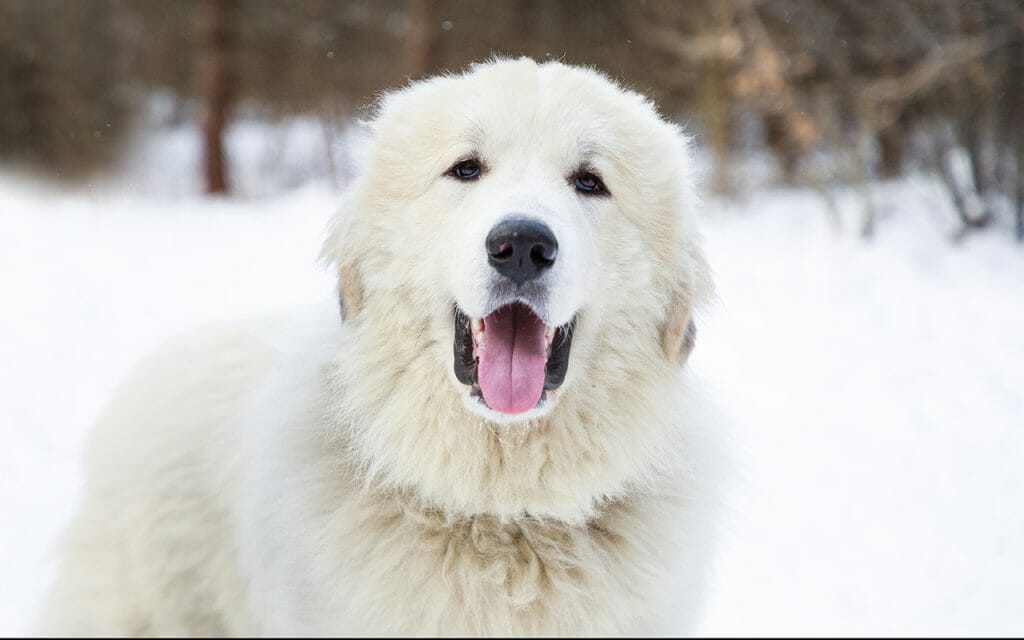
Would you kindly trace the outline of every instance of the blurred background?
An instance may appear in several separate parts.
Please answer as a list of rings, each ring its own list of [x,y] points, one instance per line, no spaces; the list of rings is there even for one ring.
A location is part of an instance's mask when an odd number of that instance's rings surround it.
[[[667,115],[685,121],[699,134],[712,166],[710,185],[716,192],[729,193],[744,187],[731,165],[752,150],[769,156],[773,181],[826,188],[838,181],[858,184],[926,169],[940,178],[964,232],[998,224],[1024,240],[1024,166],[1019,161],[1024,143],[1024,16],[1019,0],[916,1],[860,0],[758,0],[614,2],[595,0],[473,2],[468,0],[327,0],[174,1],[168,2],[17,0],[0,3],[0,159],[24,163],[61,179],[74,180],[109,171],[138,132],[182,123],[203,132],[203,185],[208,192],[238,192],[224,140],[234,125],[256,118],[278,123],[301,117],[322,127],[318,161],[308,173],[338,173],[334,135],[382,90],[494,55],[523,55],[597,67],[656,100]],[[860,232],[870,235],[877,225],[877,206],[866,201]]]
[[[709,381],[730,419],[741,470],[704,628],[707,634],[1019,634],[1024,632],[1024,96],[1024,4],[1019,0],[561,0],[139,1],[3,0],[0,4],[0,463],[0,633],[27,630],[53,571],[53,542],[77,505],[81,449],[89,427],[120,379],[164,338],[199,324],[329,298],[332,278],[314,266],[322,229],[357,166],[360,126],[381,91],[498,54],[593,66],[655,100],[663,113],[695,136],[707,248],[718,281],[719,302],[704,315],[692,364]]]

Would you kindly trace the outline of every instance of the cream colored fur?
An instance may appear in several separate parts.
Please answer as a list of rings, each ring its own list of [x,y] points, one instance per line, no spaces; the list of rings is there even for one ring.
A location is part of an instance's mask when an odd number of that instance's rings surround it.
[[[348,190],[324,252],[338,270],[346,318],[320,308],[198,333],[171,344],[145,362],[125,384],[98,425],[88,451],[84,505],[67,533],[62,566],[42,621],[41,632],[83,634],[370,634],[561,635],[673,633],[690,629],[698,616],[701,590],[709,571],[716,509],[723,479],[718,425],[686,368],[683,333],[711,288],[695,225],[688,142],[643,99],[589,70],[522,59],[477,65],[464,75],[434,78],[391,93],[379,105],[363,173]],[[543,217],[559,235],[560,253],[550,314],[560,323],[579,313],[567,380],[529,420],[488,419],[468,408],[468,391],[452,374],[453,303],[471,312],[478,288],[481,234],[503,214],[525,211]],[[565,179],[582,158],[599,168],[612,196],[582,197]],[[444,175],[466,153],[477,153],[489,166],[484,178],[469,185]]]

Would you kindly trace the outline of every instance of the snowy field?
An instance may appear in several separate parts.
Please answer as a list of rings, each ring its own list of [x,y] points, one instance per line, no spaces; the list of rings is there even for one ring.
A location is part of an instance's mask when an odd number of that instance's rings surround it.
[[[720,302],[703,317],[692,365],[711,383],[734,424],[731,429],[744,474],[735,495],[703,634],[792,634],[1024,634],[1024,250],[1004,231],[981,234],[953,246],[943,225],[951,215],[940,191],[926,179],[874,186],[882,214],[876,239],[867,244],[855,236],[858,195],[837,191],[838,227],[821,197],[807,190],[754,190],[740,202],[707,201],[703,214],[709,257],[716,273]],[[232,151],[256,159],[241,177],[245,195],[224,202],[197,197],[188,158],[195,141],[184,133],[142,152],[144,161],[122,173],[128,178],[65,190],[0,173],[0,635],[26,631],[53,572],[52,546],[60,529],[76,508],[82,439],[106,399],[131,366],[162,339],[208,321],[330,297],[332,280],[314,265],[322,229],[337,197],[325,176],[303,183],[303,159],[247,148],[255,134],[234,136]],[[268,157],[287,160],[291,173],[273,189],[258,189]],[[291,139],[322,138],[320,132],[298,126]]]

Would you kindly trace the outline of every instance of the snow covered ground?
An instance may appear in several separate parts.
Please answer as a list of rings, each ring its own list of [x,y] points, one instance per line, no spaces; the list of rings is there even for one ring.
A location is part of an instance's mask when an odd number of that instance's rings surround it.
[[[856,193],[836,192],[840,226],[836,228],[821,197],[809,191],[757,189],[733,204],[711,200],[703,208],[708,251],[718,280],[720,301],[702,320],[692,364],[711,382],[729,415],[745,478],[736,492],[704,631],[708,634],[1024,634],[1024,250],[1005,233],[981,234],[953,247],[939,222],[950,215],[941,193],[929,181],[918,179],[874,186],[883,214],[876,239],[868,244],[855,238]],[[246,196],[218,201],[190,195],[192,139],[185,133],[177,144],[151,145],[129,178],[67,191],[0,172],[0,549],[0,635],[25,631],[53,572],[52,544],[77,502],[82,438],[114,387],[136,361],[165,337],[207,321],[329,297],[332,281],[314,265],[322,228],[337,199],[325,176],[305,184],[289,175],[284,190],[248,188]],[[235,133],[236,154],[258,135]]]
[[[746,464],[745,491],[740,492],[706,628],[707,633],[801,635],[979,635],[1024,633],[1024,247],[1012,243],[1009,233],[976,237],[955,248],[940,232],[942,216],[949,214],[939,191],[924,181],[876,186],[889,212],[872,244],[832,231],[817,196],[798,192],[758,193],[739,206],[709,207],[705,228],[722,299],[716,314],[707,321],[692,362],[717,385],[736,422],[736,439]],[[854,194],[839,194],[840,207],[849,210],[859,203]]]

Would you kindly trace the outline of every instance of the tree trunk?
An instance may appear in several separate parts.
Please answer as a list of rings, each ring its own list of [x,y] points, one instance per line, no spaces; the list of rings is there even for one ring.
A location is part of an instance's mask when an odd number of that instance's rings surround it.
[[[729,107],[725,84],[725,63],[718,59],[711,59],[702,66],[702,77],[700,98],[702,119],[707,133],[708,144],[712,152],[713,167],[712,172],[712,189],[717,193],[722,194],[730,192],[729,159],[730,144],[729,125]]]
[[[1024,154],[1018,153],[1016,160],[1017,164],[1016,195],[1015,211],[1016,225],[1016,236],[1018,241],[1024,243]]]
[[[783,181],[787,184],[792,184],[796,182],[799,157],[799,150],[793,140],[789,130],[785,115],[777,111],[767,111],[762,118],[765,142],[783,169]]]
[[[439,24],[437,18],[437,0],[408,0],[407,9],[410,22],[404,47],[405,71],[411,78],[421,77],[433,70],[437,64],[439,40]]]
[[[204,0],[200,10],[201,32],[200,89],[204,107],[202,126],[203,142],[203,172],[206,192],[210,194],[225,194],[229,191],[224,144],[224,132],[226,125],[226,114],[230,99],[230,76],[228,68],[228,50],[225,9],[223,0]]]
[[[885,178],[895,178],[902,175],[904,151],[904,132],[899,119],[888,126],[879,131],[877,138],[879,149],[879,174]]]

